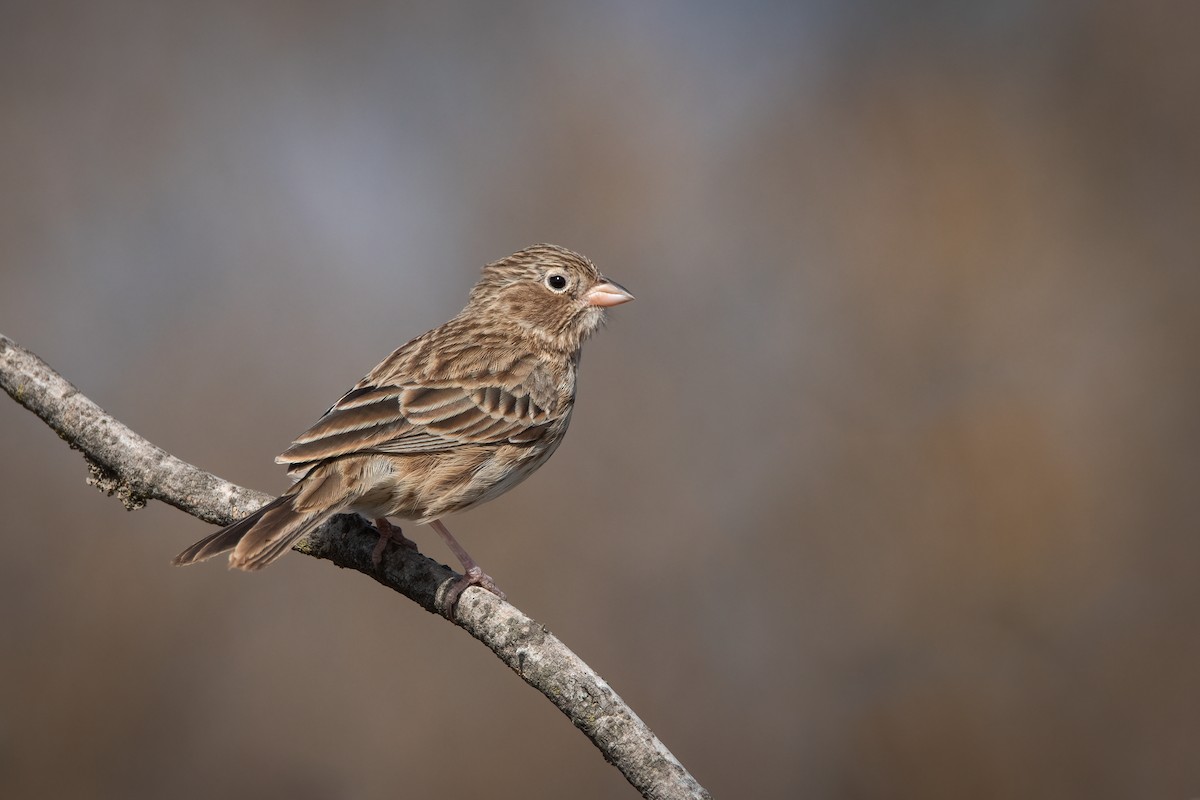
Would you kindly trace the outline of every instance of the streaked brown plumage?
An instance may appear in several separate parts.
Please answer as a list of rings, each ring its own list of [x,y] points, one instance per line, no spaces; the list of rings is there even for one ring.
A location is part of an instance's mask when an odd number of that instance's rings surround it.
[[[561,442],[570,421],[581,345],[603,322],[604,308],[634,299],[623,287],[605,279],[585,257],[560,247],[544,244],[532,246],[485,267],[466,307],[455,318],[398,348],[329,409],[324,416],[277,458],[297,480],[282,496],[240,521],[194,544],[175,559],[174,564],[190,564],[230,550],[230,567],[256,571],[278,559],[297,540],[338,513],[358,513],[379,522],[382,537],[390,535],[386,517],[432,524],[462,559],[470,581],[496,589],[437,519],[492,499],[516,485],[545,462]]]

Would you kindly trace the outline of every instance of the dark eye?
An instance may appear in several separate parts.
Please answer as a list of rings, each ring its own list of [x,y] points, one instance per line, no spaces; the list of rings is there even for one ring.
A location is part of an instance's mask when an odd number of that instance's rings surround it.
[[[547,287],[556,292],[562,292],[567,286],[568,282],[565,276],[558,274],[550,274],[545,281]]]

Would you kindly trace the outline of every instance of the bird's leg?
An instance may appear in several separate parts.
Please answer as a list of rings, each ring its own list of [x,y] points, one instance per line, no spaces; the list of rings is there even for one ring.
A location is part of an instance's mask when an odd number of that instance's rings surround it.
[[[502,599],[506,599],[505,593],[497,586],[492,578],[484,572],[467,552],[457,541],[440,520],[435,519],[428,524],[440,535],[461,563],[465,573],[448,589],[445,600],[447,609],[452,609],[463,591],[471,585],[477,585]]]
[[[393,525],[385,518],[376,518],[373,523],[379,532],[379,538],[372,553],[372,563],[377,569],[381,562],[383,553],[389,542],[395,542],[399,545],[417,552],[418,548],[416,543],[404,536],[401,529]]]

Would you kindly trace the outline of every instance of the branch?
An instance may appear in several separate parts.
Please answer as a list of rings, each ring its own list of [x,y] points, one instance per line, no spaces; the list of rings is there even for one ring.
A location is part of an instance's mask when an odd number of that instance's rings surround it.
[[[447,617],[485,645],[518,675],[557,706],[644,797],[665,800],[711,797],[645,724],[594,671],[542,625],[495,595],[475,587],[467,588],[453,608],[446,608],[445,593],[457,576],[451,569],[407,548],[388,548],[379,568],[372,566],[371,553],[379,535],[360,516],[343,514],[295,546],[297,551],[359,572],[400,593],[432,613]],[[82,452],[91,473],[88,482],[110,495],[116,494],[129,510],[140,508],[149,500],[159,500],[207,522],[225,526],[271,500],[269,495],[239,487],[177,458],[139,436],[86,397],[39,358],[0,333],[0,384],[13,399],[42,419],[72,447]]]

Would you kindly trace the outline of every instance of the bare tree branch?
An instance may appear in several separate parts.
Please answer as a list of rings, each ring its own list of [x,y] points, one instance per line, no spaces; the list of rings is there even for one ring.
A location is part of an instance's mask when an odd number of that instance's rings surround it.
[[[445,606],[445,592],[458,575],[445,566],[405,548],[389,548],[379,569],[372,565],[371,554],[378,534],[358,516],[341,515],[295,547],[297,551],[355,570],[408,597],[432,613],[447,617],[488,647],[519,676],[553,702],[585,734],[644,797],[665,800],[711,797],[607,683],[541,624],[494,595],[473,586],[465,591],[452,611]],[[73,448],[82,451],[91,472],[88,482],[117,497],[130,509],[140,508],[148,500],[160,500],[207,522],[225,526],[272,499],[267,495],[237,486],[174,457],[114,419],[33,354],[0,333],[0,384],[12,398],[39,417]]]

